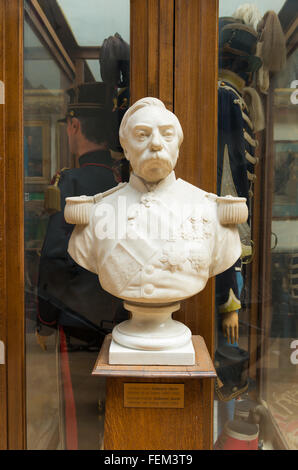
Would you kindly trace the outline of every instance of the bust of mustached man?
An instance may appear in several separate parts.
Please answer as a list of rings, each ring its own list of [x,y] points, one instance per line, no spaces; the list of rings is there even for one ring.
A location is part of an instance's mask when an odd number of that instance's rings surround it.
[[[126,308],[132,313],[132,318],[116,326],[112,332],[114,343],[121,347],[133,349],[136,357],[136,350],[148,352],[167,351],[174,351],[192,347],[190,330],[183,324],[173,320],[171,314],[180,308],[179,302],[203,290],[209,278],[223,272],[235,263],[242,251],[237,225],[247,220],[247,207],[244,198],[220,197],[202,190],[176,177],[174,172],[183,138],[183,132],[177,117],[165,107],[161,101],[155,98],[143,98],[130,107],[124,116],[120,128],[120,141],[126,157],[130,162],[132,169],[130,180],[104,193],[92,197],[66,198],[65,219],[76,226],[70,240],[68,250],[72,258],[84,268],[97,274],[103,289],[124,300]]]

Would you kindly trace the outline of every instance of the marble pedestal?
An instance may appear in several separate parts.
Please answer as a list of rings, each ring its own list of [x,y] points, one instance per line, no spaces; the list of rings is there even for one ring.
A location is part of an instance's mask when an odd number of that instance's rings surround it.
[[[195,365],[195,353],[193,345],[191,341],[182,347],[163,350],[137,350],[121,346],[112,340],[109,351],[109,364],[118,365],[116,364],[123,365]]]
[[[180,302],[157,305],[125,302],[124,307],[132,313],[130,319],[115,326],[112,333],[113,340],[110,347],[109,356],[109,364],[138,365],[193,365],[195,362],[195,354],[191,339],[191,331],[182,323],[172,319],[172,313],[180,309]]]

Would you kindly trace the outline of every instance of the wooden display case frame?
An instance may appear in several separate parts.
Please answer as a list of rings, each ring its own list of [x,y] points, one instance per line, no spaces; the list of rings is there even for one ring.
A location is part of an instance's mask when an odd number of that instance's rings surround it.
[[[131,0],[131,98],[132,102],[143,96],[155,96],[163,100],[168,108],[174,110],[181,122],[185,136],[176,175],[208,191],[216,192],[217,136],[217,35],[218,0]],[[0,364],[0,449],[26,449],[26,378],[24,291],[24,139],[23,96],[24,86],[23,67],[24,49],[23,44],[24,0],[0,0],[0,79],[5,85],[5,105],[0,105],[0,239],[0,339],[5,345],[5,364]],[[201,294],[185,302],[179,316],[191,329],[193,334],[199,334],[204,337],[209,351],[213,351],[214,319],[214,280],[211,280]],[[76,81],[76,76],[81,70],[74,56],[74,62],[49,23],[44,17],[37,1],[31,0],[26,11],[38,27],[43,26],[44,38],[65,72]],[[204,448],[211,448],[213,436],[213,387],[210,381],[204,385],[202,398],[205,405]],[[95,51],[87,50],[88,57]],[[80,58],[85,51],[80,51]]]

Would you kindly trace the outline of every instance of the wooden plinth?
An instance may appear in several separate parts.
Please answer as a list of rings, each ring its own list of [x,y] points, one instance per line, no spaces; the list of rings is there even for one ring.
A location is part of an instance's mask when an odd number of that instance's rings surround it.
[[[107,382],[104,445],[105,450],[179,450],[210,449],[212,438],[211,434],[212,427],[210,410],[204,405],[204,398],[208,390],[208,381],[217,376],[203,338],[199,336],[193,336],[192,339],[196,355],[196,363],[192,366],[142,366],[108,365],[108,353],[112,335],[108,335],[103,344],[93,371],[93,376],[107,376]],[[143,384],[184,384],[184,408],[124,407],[124,387],[126,383]]]

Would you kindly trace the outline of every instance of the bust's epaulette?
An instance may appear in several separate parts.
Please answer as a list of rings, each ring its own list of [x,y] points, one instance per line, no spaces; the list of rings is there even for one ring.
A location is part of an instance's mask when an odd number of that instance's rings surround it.
[[[66,204],[64,212],[64,216],[67,223],[71,224],[82,225],[86,225],[89,223],[91,211],[94,204],[98,203],[105,197],[115,192],[124,187],[128,183],[119,183],[118,186],[112,188],[102,193],[99,193],[94,196],[86,196],[70,197],[66,198]]]
[[[44,207],[48,212],[53,213],[61,211],[61,196],[59,187],[59,183],[61,176],[64,171],[70,169],[68,168],[63,168],[56,173],[52,179],[51,184],[46,188],[45,192]]]
[[[217,205],[218,216],[219,220],[222,225],[234,225],[241,224],[246,222],[248,217],[248,209],[246,203],[246,198],[233,197],[229,195],[224,197],[217,197],[216,201]]]

